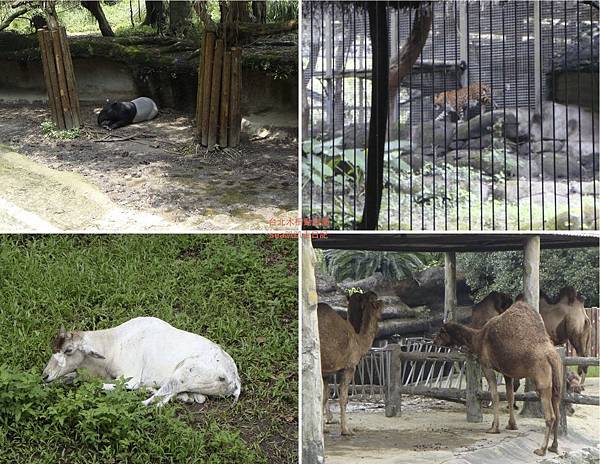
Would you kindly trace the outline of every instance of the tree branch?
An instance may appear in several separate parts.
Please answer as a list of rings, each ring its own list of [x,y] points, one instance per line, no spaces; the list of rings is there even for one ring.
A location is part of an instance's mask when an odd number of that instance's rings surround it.
[[[20,8],[12,13],[1,23],[0,24],[0,31],[1,31],[5,29],[16,19],[26,13],[30,11],[30,9],[29,8],[24,6]]]

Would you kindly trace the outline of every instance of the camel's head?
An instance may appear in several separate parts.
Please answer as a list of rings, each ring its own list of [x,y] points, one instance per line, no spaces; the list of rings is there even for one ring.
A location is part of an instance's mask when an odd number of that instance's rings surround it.
[[[567,304],[572,305],[577,304],[582,306],[585,300],[580,294],[576,293],[578,292],[574,288],[570,286],[566,286],[561,289],[558,298],[558,302]]]
[[[383,301],[379,300],[377,295],[374,291],[369,291],[363,294],[363,305],[367,305],[367,306],[371,313],[377,320],[381,319],[381,316],[384,304]]]
[[[51,357],[43,371],[42,378],[47,383],[70,374],[79,368],[87,356],[103,359],[103,356],[93,351],[84,341],[79,332],[69,332],[65,331],[64,327],[61,327],[58,334],[52,341],[50,345],[52,349],[53,353]]]
[[[508,294],[494,291],[492,292],[495,309],[500,313],[504,312],[507,309],[512,305],[513,301],[512,299]]]
[[[447,324],[444,324],[440,329],[433,339],[433,344],[437,346],[441,346],[448,347],[453,345],[452,338],[450,334],[447,329]]]
[[[440,329],[440,331],[435,336],[433,340],[433,344],[437,346],[451,347],[458,346],[462,346],[465,344],[464,335],[461,330],[461,325],[451,321],[445,323]]]

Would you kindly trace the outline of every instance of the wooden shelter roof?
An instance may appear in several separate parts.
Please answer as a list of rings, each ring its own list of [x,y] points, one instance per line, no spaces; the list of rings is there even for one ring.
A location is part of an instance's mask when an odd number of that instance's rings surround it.
[[[540,245],[542,249],[552,249],[590,247],[598,247],[600,243],[600,233],[583,233],[576,233],[481,233],[381,233],[377,234],[367,233],[329,233],[327,238],[312,238],[313,247],[323,249],[347,249],[377,251],[415,252],[483,252],[522,250],[526,239],[536,235],[540,235]]]

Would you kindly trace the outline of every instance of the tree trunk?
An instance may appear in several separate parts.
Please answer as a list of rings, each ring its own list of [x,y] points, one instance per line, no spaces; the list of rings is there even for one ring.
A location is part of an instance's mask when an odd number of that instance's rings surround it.
[[[206,0],[194,0],[193,7],[197,15],[203,24],[205,29],[205,30],[216,31],[215,25],[208,11],[207,4]]]
[[[174,35],[186,35],[191,26],[191,3],[188,1],[171,1],[169,4],[169,32]]]
[[[266,22],[267,4],[266,0],[252,0],[252,12],[256,22],[261,24],[265,24]]]
[[[164,5],[162,0],[157,1],[155,0],[146,0],[146,16],[143,25],[155,27],[160,30],[161,27],[164,22]]]
[[[85,1],[81,0],[81,5],[89,11],[96,18],[101,32],[103,36],[108,37],[113,37],[114,33],[112,29],[105,16],[99,1]]]
[[[384,3],[376,2],[368,2],[371,41],[373,49],[372,104],[369,130],[368,153],[365,193],[365,202],[362,220],[358,228],[372,230],[377,228],[383,185],[383,164],[386,129],[390,98],[396,94],[398,85],[410,71],[416,60],[420,55],[428,37],[431,27],[431,4],[417,8],[410,36],[400,52],[397,65],[389,66],[389,44],[387,16]]]
[[[220,1],[221,20],[221,24],[225,24],[230,25],[242,22],[251,22],[251,19],[247,1]]]

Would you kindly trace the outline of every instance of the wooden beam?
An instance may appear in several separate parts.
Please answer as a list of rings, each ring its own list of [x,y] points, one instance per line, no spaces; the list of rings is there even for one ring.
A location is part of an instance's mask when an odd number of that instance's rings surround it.
[[[320,346],[317,315],[317,308],[318,298],[317,294],[314,267],[315,257],[310,238],[305,236],[301,241],[302,263],[302,311],[301,315],[302,331],[302,431],[302,450],[303,462],[310,463],[324,462],[324,448],[322,406],[323,384],[321,372]]]
[[[219,109],[221,92],[222,74],[222,70],[224,47],[224,42],[222,39],[218,39],[215,45],[211,87],[209,121],[207,147],[210,149],[217,143],[217,131],[219,119]]]
[[[445,258],[445,272],[444,276],[445,286],[444,311],[444,322],[455,320],[455,316],[457,303],[456,286],[456,252],[447,252],[444,254]]]

